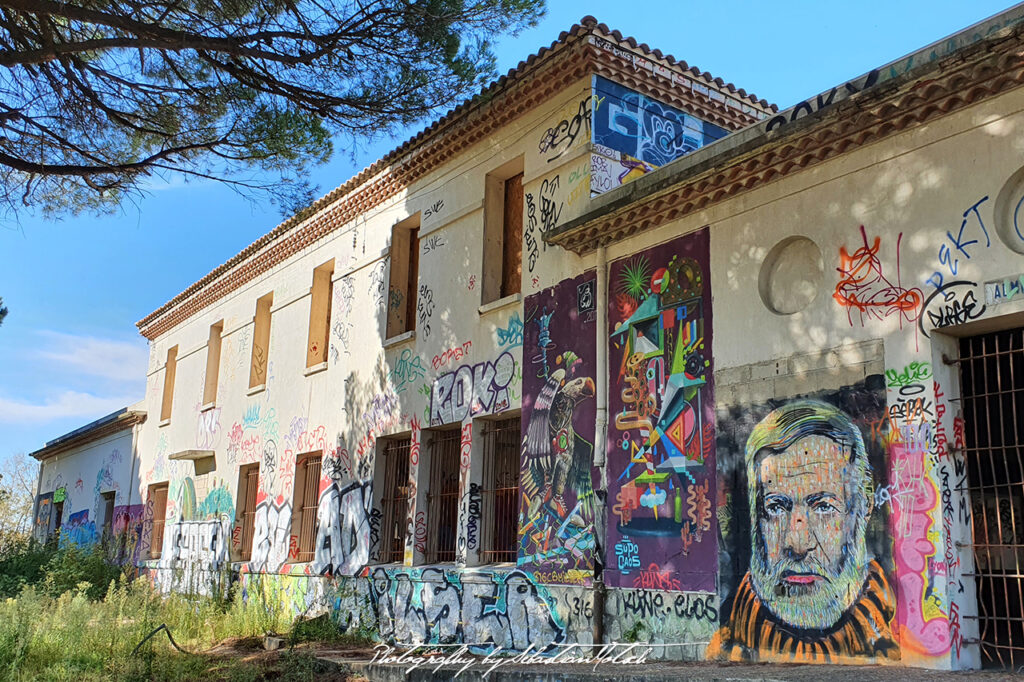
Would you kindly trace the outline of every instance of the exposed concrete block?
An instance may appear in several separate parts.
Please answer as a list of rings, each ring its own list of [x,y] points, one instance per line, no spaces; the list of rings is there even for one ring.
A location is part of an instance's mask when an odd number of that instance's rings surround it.
[[[741,383],[749,381],[751,373],[750,366],[741,366],[722,369],[717,369],[715,373],[715,383],[716,387]]]
[[[788,373],[785,369],[785,360],[773,361],[775,360],[764,363],[760,363],[750,366],[751,378],[753,380],[773,378],[781,373]]]

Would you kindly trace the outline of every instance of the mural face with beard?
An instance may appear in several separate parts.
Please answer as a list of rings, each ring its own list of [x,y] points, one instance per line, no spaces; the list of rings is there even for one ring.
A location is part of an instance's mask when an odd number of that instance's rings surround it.
[[[872,467],[860,427],[839,407],[821,399],[795,399],[776,407],[751,427],[741,455],[750,520],[750,565],[724,608],[727,618],[708,646],[708,657],[736,660],[829,662],[865,657],[899,659],[900,653],[892,628],[895,600],[885,569],[884,547],[890,541],[883,525],[872,530],[871,552],[868,542],[874,495]],[[880,405],[871,389],[851,387],[832,397],[862,413],[874,414]]]
[[[757,595],[778,618],[801,628],[827,628],[835,624],[857,597],[866,573],[864,526],[850,510],[864,506],[863,466],[858,467],[843,446],[823,435],[813,435],[799,440],[778,453],[756,458],[756,529],[751,566],[752,584]]]

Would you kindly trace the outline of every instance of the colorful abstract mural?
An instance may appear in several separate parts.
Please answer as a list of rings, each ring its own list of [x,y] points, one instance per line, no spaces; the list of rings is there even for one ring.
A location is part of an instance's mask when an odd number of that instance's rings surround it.
[[[593,528],[595,516],[593,473],[593,451],[595,420],[596,333],[593,300],[594,273],[588,273],[526,298],[525,315],[522,426],[523,432],[518,565],[542,573],[543,582],[579,584],[591,581],[597,544]]]
[[[854,386],[755,405],[738,405],[720,413],[718,446],[720,483],[722,626],[709,647],[708,657],[758,661],[829,662],[900,658],[892,558],[887,506],[876,504],[877,492],[886,488],[886,442],[874,426],[886,418],[884,378],[877,374]]]
[[[706,228],[611,264],[609,278],[609,366],[608,503],[611,508],[608,527],[609,545],[614,548],[616,561],[609,560],[605,581],[613,586],[682,590],[714,590],[716,569],[715,481],[710,287],[707,272],[709,238]]]

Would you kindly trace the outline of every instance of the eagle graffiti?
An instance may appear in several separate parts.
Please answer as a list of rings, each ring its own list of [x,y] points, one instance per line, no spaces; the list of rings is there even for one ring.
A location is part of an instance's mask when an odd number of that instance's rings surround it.
[[[594,547],[592,527],[594,516],[594,497],[591,474],[593,445],[577,434],[573,424],[574,410],[581,401],[595,397],[595,384],[591,377],[579,377],[566,381],[566,369],[557,369],[549,375],[534,404],[522,445],[522,500],[520,526],[521,563],[554,564],[569,568],[587,567]]]

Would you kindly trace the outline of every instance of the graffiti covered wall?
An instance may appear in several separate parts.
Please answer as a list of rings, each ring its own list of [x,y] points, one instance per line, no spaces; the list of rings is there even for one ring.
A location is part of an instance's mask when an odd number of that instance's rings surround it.
[[[61,542],[71,542],[81,546],[97,543],[102,539],[105,532],[115,536],[121,544],[137,546],[137,542],[124,535],[127,528],[118,522],[118,516],[127,507],[128,499],[135,486],[131,478],[131,455],[133,448],[133,433],[130,426],[121,431],[69,449],[54,457],[44,455],[40,472],[40,488],[43,492],[37,498],[33,536],[40,541],[56,531],[59,507]],[[115,507],[110,517],[103,495],[113,495]]]
[[[159,559],[151,562],[148,568],[156,585],[165,591],[175,591],[192,594],[210,594],[226,590],[230,580],[229,557],[231,526],[235,513],[233,499],[224,481],[207,481],[205,476],[200,477],[200,493],[192,476],[171,481],[168,490],[167,513]],[[203,483],[211,486],[203,495]]]
[[[493,646],[521,652],[532,645],[535,650],[544,650],[550,645],[566,641],[566,626],[550,591],[521,570],[486,572],[446,570],[437,568],[413,569],[376,567],[366,572],[371,582],[371,599],[382,639],[398,644],[463,642],[488,652]]]
[[[626,183],[726,135],[726,130],[601,77],[595,77],[594,91],[593,140],[599,153],[593,155],[591,165],[591,191],[598,193],[605,192]]]
[[[599,555],[594,529],[595,513],[593,458],[595,413],[596,342],[595,329],[595,275],[589,272],[525,299],[524,367],[521,429],[522,439],[518,565],[545,583],[588,584],[592,576],[595,556]]]
[[[609,272],[609,360],[608,501],[609,507],[607,584],[614,586],[669,590],[714,590],[716,570],[715,474],[711,299],[707,270],[709,239],[706,228],[613,263]]]
[[[886,397],[883,376],[872,375],[852,386],[789,398],[770,399],[766,403],[733,405],[719,413],[718,439],[721,547],[722,625],[708,649],[708,656],[734,660],[827,662],[899,658],[896,597],[888,505],[878,503],[888,489],[886,437],[877,426],[886,420]]]

